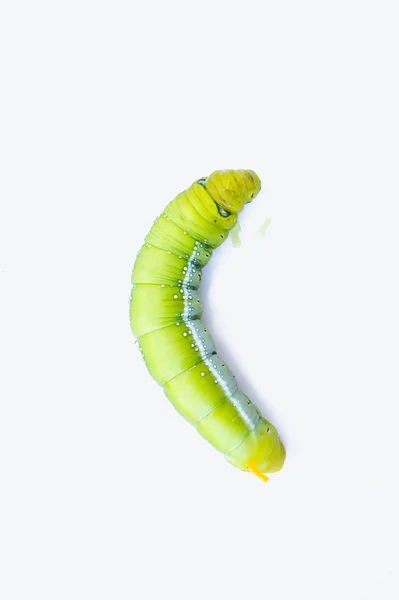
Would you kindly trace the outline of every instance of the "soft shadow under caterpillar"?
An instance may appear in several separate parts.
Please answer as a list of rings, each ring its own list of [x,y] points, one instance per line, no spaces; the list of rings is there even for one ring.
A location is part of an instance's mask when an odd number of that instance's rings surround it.
[[[201,272],[211,258],[213,250],[223,243],[237,222],[238,214],[260,191],[261,181],[253,171],[215,171],[207,178],[199,179],[172,201],[153,225],[137,257],[132,274],[132,290],[130,310],[131,326],[150,374],[162,386],[167,397],[177,410],[216,448],[223,453],[229,462],[240,469],[252,472],[263,480],[268,480],[265,474],[281,470],[285,459],[285,449],[273,425],[264,418],[254,404],[238,389],[234,376],[216,352],[214,341],[201,321],[202,305],[197,291],[201,281]]]

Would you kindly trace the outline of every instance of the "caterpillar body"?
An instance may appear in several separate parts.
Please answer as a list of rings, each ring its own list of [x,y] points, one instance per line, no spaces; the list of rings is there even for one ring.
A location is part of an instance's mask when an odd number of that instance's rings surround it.
[[[239,212],[257,195],[261,187],[260,178],[252,171],[214,171],[208,178],[199,179],[167,205],[163,213],[154,223],[138,255],[133,268],[130,313],[131,328],[139,343],[139,347],[151,376],[162,386],[167,397],[180,414],[195,427],[202,436],[224,455],[230,463],[267,481],[266,474],[280,470],[285,461],[285,449],[273,425],[263,417],[249,398],[238,389],[235,378],[216,351],[215,343],[201,320],[202,306],[198,291],[201,280],[201,272],[211,258],[214,250],[224,242],[237,222]]]

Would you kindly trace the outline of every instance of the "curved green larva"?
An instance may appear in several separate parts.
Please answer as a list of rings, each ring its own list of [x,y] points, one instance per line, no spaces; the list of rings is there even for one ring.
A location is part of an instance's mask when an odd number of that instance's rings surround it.
[[[139,346],[152,377],[162,386],[167,397],[176,409],[216,448],[225,455],[229,462],[240,469],[250,471],[262,479],[267,480],[265,474],[280,470],[284,464],[285,450],[274,427],[259,412],[255,405],[238,388],[233,374],[217,355],[214,341],[201,321],[202,305],[197,291],[201,281],[201,272],[211,258],[213,250],[223,243],[237,223],[237,215],[258,193],[261,186],[259,178],[253,171],[216,171],[206,179],[200,179],[170,202],[161,216],[155,221],[136,260],[132,275],[133,288],[131,297],[130,316],[132,331],[139,341]]]

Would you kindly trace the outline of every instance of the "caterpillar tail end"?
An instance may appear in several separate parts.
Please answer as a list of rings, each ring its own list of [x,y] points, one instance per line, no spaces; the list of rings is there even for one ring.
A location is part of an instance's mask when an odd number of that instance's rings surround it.
[[[257,477],[263,481],[268,483],[269,479],[264,473],[263,473],[259,470],[255,462],[256,461],[249,461],[247,465],[249,470]]]

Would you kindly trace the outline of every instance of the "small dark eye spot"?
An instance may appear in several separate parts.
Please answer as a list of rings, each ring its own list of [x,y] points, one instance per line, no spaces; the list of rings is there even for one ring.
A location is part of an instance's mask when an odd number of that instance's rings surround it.
[[[270,428],[268,426],[266,429],[267,434],[268,433],[270,432]]]

